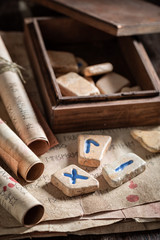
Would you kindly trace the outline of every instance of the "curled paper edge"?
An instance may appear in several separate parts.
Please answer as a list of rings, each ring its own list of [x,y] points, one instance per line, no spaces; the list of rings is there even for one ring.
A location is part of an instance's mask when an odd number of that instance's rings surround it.
[[[19,174],[23,178],[28,182],[31,182],[35,180],[41,176],[44,170],[44,165],[43,163],[31,150],[9,127],[0,117],[0,155],[2,158],[6,163],[11,170],[17,175]]]

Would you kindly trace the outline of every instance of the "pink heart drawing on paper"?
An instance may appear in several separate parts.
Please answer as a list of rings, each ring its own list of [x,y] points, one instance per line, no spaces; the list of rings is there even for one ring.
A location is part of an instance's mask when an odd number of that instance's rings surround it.
[[[137,195],[129,195],[125,198],[130,202],[137,202],[139,200],[139,196]]]
[[[12,177],[9,177],[10,180],[16,183],[18,182]]]
[[[133,189],[137,187],[139,185],[136,184],[132,181],[130,181],[129,188]]]
[[[15,185],[11,183],[8,183],[8,187],[13,188]]]
[[[4,186],[3,189],[4,193],[7,189],[7,186]]]

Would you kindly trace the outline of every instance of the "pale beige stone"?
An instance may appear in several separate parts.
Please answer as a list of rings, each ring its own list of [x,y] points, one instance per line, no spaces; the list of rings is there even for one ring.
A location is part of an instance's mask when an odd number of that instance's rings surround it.
[[[52,66],[56,74],[61,73],[59,74],[64,74],[70,72],[77,72],[78,74],[78,68],[76,59],[74,55],[75,54],[69,53],[71,52],[55,51],[47,51],[48,53],[49,58]]]
[[[134,86],[132,87],[125,87],[121,89],[121,92],[128,92],[137,91],[141,91],[141,87],[139,86]]]
[[[102,158],[103,160],[104,153],[108,150],[111,143],[112,138],[110,136],[98,135],[79,135],[78,138],[78,163],[81,165],[92,167],[97,167],[100,165]]]
[[[131,133],[132,137],[140,143],[143,147],[149,151],[154,153],[156,152],[160,152],[160,131],[156,130],[149,130],[151,131],[143,130],[132,130]]]
[[[72,72],[69,73],[64,75],[58,78],[57,77],[57,81],[59,85],[61,91],[64,96],[85,96],[96,95],[100,94],[100,93],[97,87],[87,81],[87,80],[76,73]]]
[[[84,71],[84,67],[85,69],[88,65],[88,63],[83,59],[79,57],[76,57],[77,65],[78,65],[79,73],[83,75]]]
[[[95,83],[92,77],[85,77],[85,79],[95,86]]]
[[[84,75],[87,76],[93,76],[107,73],[112,71],[113,70],[113,66],[112,64],[107,62],[108,63],[103,63],[90,66],[89,66],[85,68],[84,69]]]
[[[52,184],[56,186],[58,188],[66,195],[70,197],[84,194],[96,191],[99,187],[99,182],[91,175],[77,166],[75,165],[70,165],[65,168],[60,170],[59,170],[56,172],[51,176],[51,180]],[[81,177],[83,178],[87,178],[85,179],[81,179]],[[68,176],[64,175],[67,174]]]
[[[146,166],[146,162],[134,153],[127,153],[119,158],[118,160],[114,160],[114,162],[111,158],[111,163],[104,166],[102,170],[102,173],[105,179],[110,186],[115,188],[116,187],[117,187],[128,181],[138,175],[144,171]]]
[[[96,83],[97,88],[99,89],[102,94],[112,94],[120,91],[123,87],[128,86],[129,86],[130,83],[129,80],[120,75],[116,73],[112,72],[113,73],[109,73],[100,78]]]

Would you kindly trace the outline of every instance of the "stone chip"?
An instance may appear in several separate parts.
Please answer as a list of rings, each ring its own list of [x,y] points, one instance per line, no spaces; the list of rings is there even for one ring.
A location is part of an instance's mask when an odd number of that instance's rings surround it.
[[[135,129],[130,132],[132,137],[140,143],[143,147],[149,151],[154,153],[159,152],[160,152],[160,131],[156,130],[137,130]]]
[[[102,94],[111,94],[119,92],[123,87],[129,86],[130,83],[129,80],[122,76],[116,73],[112,72],[113,73],[109,73],[100,78],[96,83],[97,88],[99,89]]]
[[[69,52],[57,51],[53,51],[49,50],[48,53],[49,58],[54,71],[55,71],[56,74],[64,74],[70,72],[74,72],[78,73],[78,67],[76,59],[74,55],[75,54],[73,54]]]
[[[112,64],[107,62],[107,63],[96,64],[96,65],[89,66],[85,68],[84,69],[84,75],[88,77],[90,76],[94,76],[104,74],[112,71],[113,70],[113,66]]]
[[[110,136],[100,135],[79,135],[78,138],[78,163],[81,165],[92,167],[98,167],[100,164],[106,151],[109,149],[111,142],[112,138]]]
[[[70,197],[84,194],[96,191],[99,187],[99,182],[91,175],[77,166],[73,164],[68,166],[67,167],[57,171],[51,176],[51,180],[52,184],[56,186],[58,188],[66,195]]]
[[[103,167],[102,172],[103,175],[105,179],[110,186],[114,188],[119,186],[133,178],[138,175],[144,171],[146,166],[146,162],[141,158],[135,154],[133,153],[128,153],[119,157],[119,159],[115,160],[111,160],[110,164],[107,164]]]
[[[59,85],[61,91],[64,96],[89,96],[96,95],[100,94],[100,93],[97,87],[92,84],[87,80],[81,76],[76,73],[72,72],[69,73],[64,75],[63,75],[58,78],[57,77],[57,82]]]

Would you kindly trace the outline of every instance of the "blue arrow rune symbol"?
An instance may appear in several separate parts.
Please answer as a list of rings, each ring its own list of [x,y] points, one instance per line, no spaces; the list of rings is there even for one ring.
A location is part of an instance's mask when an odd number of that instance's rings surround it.
[[[80,175],[79,176],[76,169],[72,169],[72,174],[66,173],[64,173],[64,176],[69,177],[71,178],[72,182],[72,184],[75,184],[76,183],[76,179],[84,179],[84,180],[88,179],[88,177]]]
[[[91,144],[92,144],[98,147],[99,145],[99,143],[91,139],[87,139],[85,142],[85,151],[84,149],[85,153],[89,153],[90,151]]]
[[[122,164],[114,170],[116,171],[114,172],[118,172],[122,170],[129,165],[133,163],[133,160],[130,160]]]

